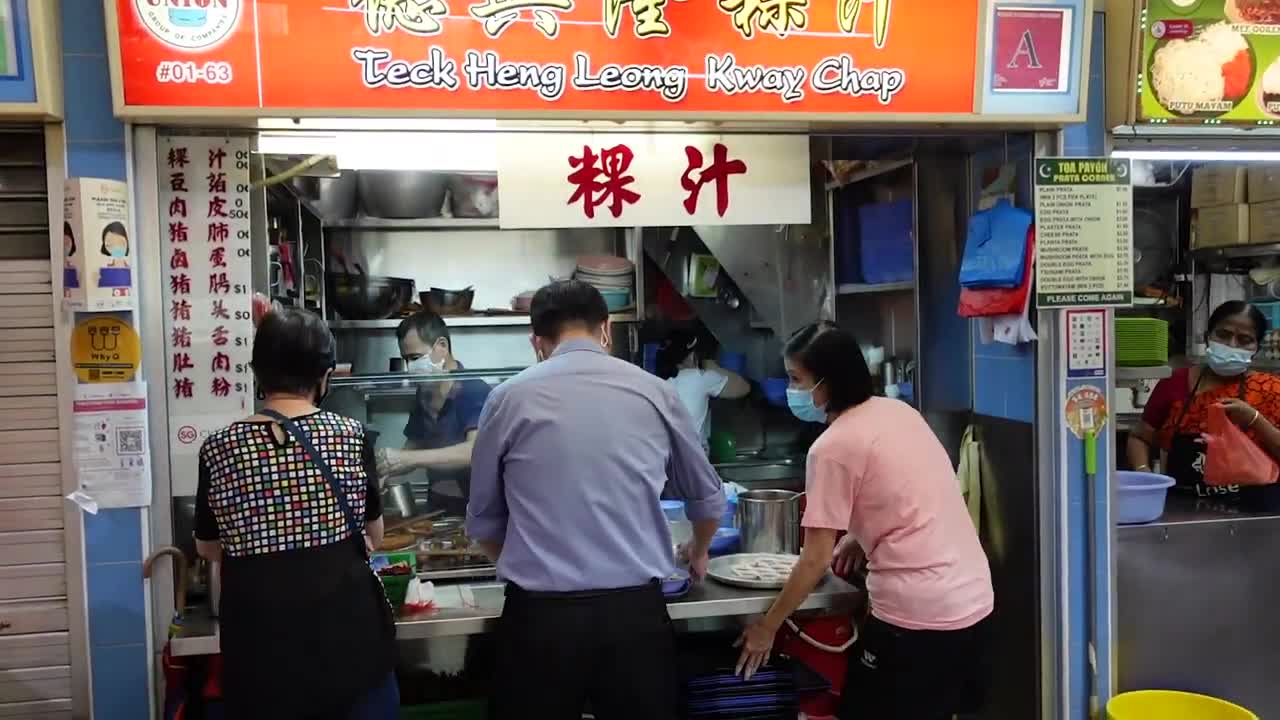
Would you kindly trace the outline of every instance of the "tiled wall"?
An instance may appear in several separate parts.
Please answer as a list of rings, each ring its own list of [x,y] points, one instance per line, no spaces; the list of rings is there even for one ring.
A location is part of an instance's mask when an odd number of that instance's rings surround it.
[[[84,515],[84,533],[90,657],[92,666],[93,716],[99,720],[143,720],[149,716],[147,630],[142,572],[143,544],[141,509],[102,510],[96,515]],[[100,0],[59,0],[61,8],[62,55],[65,96],[67,164],[69,176],[126,179],[125,127],[113,116],[104,19],[104,3]]]

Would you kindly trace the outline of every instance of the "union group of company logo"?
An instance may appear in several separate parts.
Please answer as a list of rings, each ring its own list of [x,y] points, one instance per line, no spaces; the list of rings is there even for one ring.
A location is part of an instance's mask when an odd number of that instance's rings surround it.
[[[145,28],[155,37],[171,47],[182,50],[193,51],[212,48],[228,37],[235,28],[240,18],[243,0],[133,0],[136,11]]]

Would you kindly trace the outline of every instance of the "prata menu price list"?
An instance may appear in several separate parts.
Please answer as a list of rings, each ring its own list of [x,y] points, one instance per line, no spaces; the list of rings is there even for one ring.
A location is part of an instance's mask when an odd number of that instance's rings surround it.
[[[1133,299],[1132,185],[1129,161],[1103,158],[1049,158],[1037,160],[1035,184],[1036,216],[1036,293],[1038,308],[1130,306]]]
[[[249,146],[246,138],[163,137],[159,143],[158,168],[166,343],[166,378],[171,464],[176,494],[194,493],[198,447],[208,434],[253,412],[253,380],[250,366],[252,341],[249,167]]]

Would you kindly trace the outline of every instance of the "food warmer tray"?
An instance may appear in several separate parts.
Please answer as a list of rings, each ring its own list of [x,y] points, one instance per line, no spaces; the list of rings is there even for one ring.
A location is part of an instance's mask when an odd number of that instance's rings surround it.
[[[794,555],[759,553],[746,553],[721,556],[710,560],[707,575],[714,580],[728,585],[752,589],[781,589],[784,585],[791,571],[779,575],[778,579],[755,579],[737,576],[733,571],[734,567],[740,564],[763,560],[778,563],[788,563],[793,567],[799,556]]]

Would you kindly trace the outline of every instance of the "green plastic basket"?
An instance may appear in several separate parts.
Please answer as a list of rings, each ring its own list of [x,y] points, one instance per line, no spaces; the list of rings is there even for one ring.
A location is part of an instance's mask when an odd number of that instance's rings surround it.
[[[1115,323],[1115,355],[1117,365],[1132,367],[1156,366],[1168,364],[1169,335],[1168,323],[1159,319],[1147,318],[1116,318]]]
[[[408,584],[413,579],[414,575],[394,575],[386,576],[378,575],[387,598],[393,608],[397,613],[402,609],[405,602]]]

